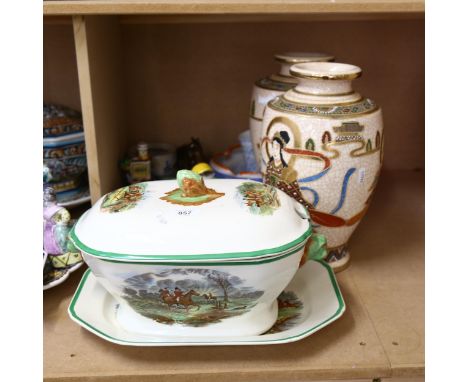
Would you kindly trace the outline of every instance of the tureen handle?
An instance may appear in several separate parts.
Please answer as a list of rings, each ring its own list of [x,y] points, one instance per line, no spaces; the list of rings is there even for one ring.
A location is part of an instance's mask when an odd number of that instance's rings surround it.
[[[306,255],[309,260],[322,260],[326,257],[327,253],[326,244],[326,239],[324,235],[316,233],[313,233],[310,238],[306,246]]]

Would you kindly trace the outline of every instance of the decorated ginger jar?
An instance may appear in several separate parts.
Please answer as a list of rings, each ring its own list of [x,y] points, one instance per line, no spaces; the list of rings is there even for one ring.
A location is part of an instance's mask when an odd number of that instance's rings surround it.
[[[277,318],[277,297],[294,276],[301,262],[309,258],[322,258],[326,254],[323,236],[312,233],[311,225],[306,209],[295,200],[276,188],[259,182],[233,179],[204,179],[194,172],[183,170],[178,172],[176,180],[165,180],[140,183],[119,189],[104,196],[80,218],[70,236],[99,281],[125,309],[132,309],[164,334],[187,336],[223,336],[228,332],[234,336],[255,335],[268,331]]]
[[[294,88],[269,102],[264,113],[262,132],[262,160],[261,169],[265,182],[281,189],[301,203],[307,208],[315,225],[315,229],[326,236],[328,249],[327,261],[337,270],[345,268],[349,260],[348,240],[368,209],[370,200],[378,179],[383,157],[383,125],[381,109],[371,100],[352,90],[351,81],[361,75],[361,68],[352,65],[337,63],[300,63],[291,67],[290,72],[299,82]]]
[[[289,72],[290,67],[295,64],[309,62],[333,61],[334,57],[328,54],[315,52],[289,52],[275,55],[275,60],[281,64],[279,73],[264,77],[256,81],[254,85],[251,97],[249,126],[255,155],[260,168],[261,156],[260,148],[263,116],[266,104],[272,99],[280,95],[294,87],[298,83],[297,78],[293,77]]]

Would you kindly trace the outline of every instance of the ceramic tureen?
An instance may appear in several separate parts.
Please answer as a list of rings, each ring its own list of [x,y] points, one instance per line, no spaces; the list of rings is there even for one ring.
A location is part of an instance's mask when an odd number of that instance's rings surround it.
[[[70,235],[97,279],[120,304],[125,304],[143,316],[154,320],[155,328],[160,328],[160,333],[183,336],[256,335],[265,332],[273,325],[277,317],[277,297],[292,279],[302,260],[322,258],[326,254],[323,236],[312,234],[308,213],[303,206],[285,193],[271,186],[258,182],[233,179],[209,179],[205,180],[189,170],[178,171],[177,179],[140,183],[119,189],[104,196],[80,218]]]

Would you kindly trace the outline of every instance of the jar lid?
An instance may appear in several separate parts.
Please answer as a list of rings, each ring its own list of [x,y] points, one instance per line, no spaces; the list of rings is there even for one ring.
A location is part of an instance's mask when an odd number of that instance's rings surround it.
[[[311,62],[334,61],[335,57],[331,55],[326,53],[316,52],[282,52],[284,53],[275,54],[274,56],[276,60],[280,62],[293,64],[300,63]]]
[[[177,180],[154,181],[136,184],[121,188],[104,196],[80,218],[70,235],[75,245],[82,251],[96,257],[127,262],[149,261],[202,262],[216,260],[246,260],[281,255],[304,246],[311,233],[308,213],[303,206],[283,192],[271,186],[259,182],[234,179],[207,179],[206,183],[200,175],[187,170],[178,171]]]

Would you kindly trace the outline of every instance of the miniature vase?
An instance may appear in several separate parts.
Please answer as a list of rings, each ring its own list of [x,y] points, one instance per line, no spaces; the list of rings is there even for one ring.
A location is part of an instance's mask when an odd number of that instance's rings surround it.
[[[327,239],[327,260],[337,271],[347,266],[349,259],[348,240],[368,209],[371,196],[378,180],[383,158],[383,123],[381,109],[371,100],[353,91],[351,81],[361,75],[361,69],[353,65],[321,62],[296,64],[290,68],[290,73],[297,78],[298,84],[292,89],[268,103],[263,117],[261,150],[262,156],[261,170],[265,182],[285,191],[307,208],[317,231],[325,235]]]
[[[249,125],[252,142],[258,166],[260,168],[261,159],[260,146],[263,116],[266,104],[275,97],[280,95],[294,87],[297,83],[297,78],[290,75],[289,70],[292,65],[300,63],[310,62],[333,61],[334,57],[328,54],[314,52],[310,53],[288,52],[290,53],[277,54],[274,56],[276,61],[280,62],[281,65],[279,73],[268,76],[260,79],[255,82],[252,93],[250,107],[250,116]]]

